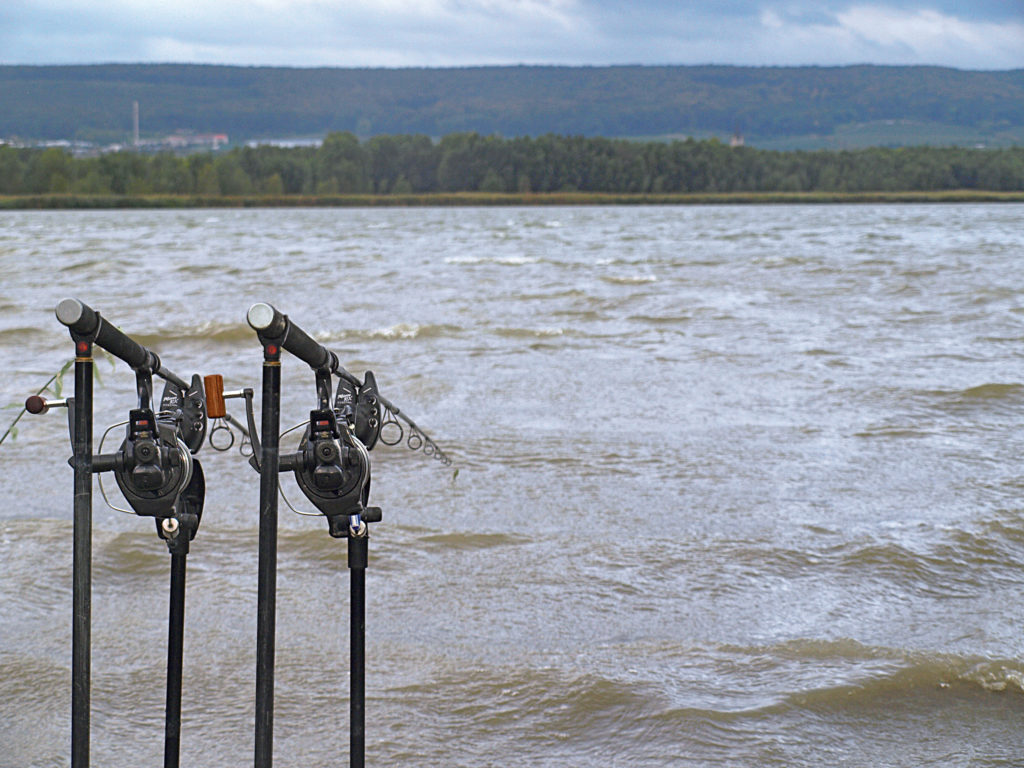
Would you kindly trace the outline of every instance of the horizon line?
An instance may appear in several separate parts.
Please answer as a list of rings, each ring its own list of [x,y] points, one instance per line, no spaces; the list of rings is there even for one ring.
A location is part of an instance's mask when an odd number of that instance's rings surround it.
[[[937,64],[893,64],[865,62],[842,64],[748,64],[713,63],[689,64],[669,63],[562,64],[550,63],[529,63],[385,66],[249,64],[240,64],[216,62],[158,61],[103,61],[99,62],[59,63],[16,63],[0,62],[0,68],[42,68],[131,67],[203,67],[233,69],[272,69],[309,71],[316,70],[383,71],[513,69],[703,69],[709,68],[757,70],[780,69],[798,70],[815,69],[831,70],[865,68],[892,69],[937,69],[961,72],[994,73],[1024,72],[1024,67],[1000,69],[968,68]]]

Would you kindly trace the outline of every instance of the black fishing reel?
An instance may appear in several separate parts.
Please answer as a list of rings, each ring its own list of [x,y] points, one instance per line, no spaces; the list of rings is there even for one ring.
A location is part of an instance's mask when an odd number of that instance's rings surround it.
[[[116,454],[95,456],[94,471],[112,470],[119,489],[137,516],[155,517],[158,535],[172,547],[186,532],[185,542],[194,538],[201,516],[205,493],[205,480],[201,465],[193,456],[200,448],[205,438],[207,419],[201,379],[194,375],[190,388],[185,392],[168,381],[163,394],[160,413],[155,413],[149,408],[138,408],[130,411],[126,436]]]
[[[371,479],[369,451],[378,439],[380,427],[379,399],[373,374],[367,372],[365,382],[358,386],[345,378],[340,379],[334,409],[322,408],[311,411],[310,418],[296,453],[292,457],[295,479],[307,499],[328,518],[330,535],[337,538],[360,534],[361,524],[381,521],[382,516],[380,508],[367,506]]]
[[[178,498],[192,480],[194,461],[186,444],[177,437],[177,431],[172,423],[158,422],[151,409],[135,409],[130,412],[127,435],[118,452],[114,472],[118,487],[137,515],[161,518],[170,516]]]

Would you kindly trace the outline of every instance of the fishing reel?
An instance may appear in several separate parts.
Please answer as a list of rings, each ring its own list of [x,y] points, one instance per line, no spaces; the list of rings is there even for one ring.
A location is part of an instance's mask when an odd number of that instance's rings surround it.
[[[191,454],[184,442],[179,439],[174,424],[158,421],[151,409],[135,409],[130,412],[127,433],[116,456],[114,471],[116,483],[137,515],[161,518],[170,516],[180,495],[192,480],[194,464]]]
[[[126,510],[114,505],[107,496],[101,477],[99,485],[104,501],[114,510],[155,518],[157,532],[173,552],[182,549],[187,552],[187,542],[194,538],[201,518],[205,495],[205,479],[201,464],[193,455],[202,447],[207,431],[206,402],[200,377],[195,375],[186,390],[182,381],[167,381],[161,401],[160,411],[154,412],[150,406],[151,377],[147,371],[137,371],[140,406],[130,411],[125,436],[116,453],[94,453],[91,463],[94,475],[112,471],[119,489],[132,510]],[[51,400],[36,395],[27,398],[25,408],[29,413],[40,414],[58,407],[68,408],[70,440],[75,443],[75,398]],[[100,443],[100,452],[107,434],[117,425],[109,427]]]
[[[201,517],[205,493],[205,480],[201,464],[193,456],[200,448],[205,438],[207,423],[205,400],[200,376],[193,376],[191,385],[184,391],[171,382],[167,383],[161,401],[161,409],[157,413],[143,404],[130,412],[125,437],[116,453],[94,456],[93,472],[112,471],[122,494],[137,515],[156,518],[157,533],[174,552],[175,546],[185,546],[195,536]]]
[[[369,452],[376,443],[380,432],[380,401],[373,373],[368,372],[362,385],[340,377],[334,407],[313,409],[296,454],[282,458],[282,471],[291,466],[297,483],[305,496],[328,520],[330,534],[336,538],[360,534],[362,524],[381,521],[382,515],[380,508],[367,506],[371,478]]]

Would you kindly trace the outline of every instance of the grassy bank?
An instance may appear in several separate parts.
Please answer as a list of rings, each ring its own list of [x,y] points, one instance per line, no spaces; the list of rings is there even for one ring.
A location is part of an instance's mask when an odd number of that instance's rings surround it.
[[[0,196],[0,210],[60,209],[200,208],[327,207],[516,206],[565,205],[638,205],[873,203],[915,203],[1024,202],[1024,192],[1004,192],[969,190],[953,190],[930,192],[794,193],[771,192],[759,193],[636,194],[584,193],[569,192],[549,193],[483,193],[479,192],[396,195],[278,195],[228,196],[152,195],[92,195],[58,194]]]

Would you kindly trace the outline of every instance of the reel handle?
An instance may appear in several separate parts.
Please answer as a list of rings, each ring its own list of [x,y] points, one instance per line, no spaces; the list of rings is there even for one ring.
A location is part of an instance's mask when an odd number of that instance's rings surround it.
[[[224,391],[223,376],[216,374],[204,376],[204,386],[206,397],[207,407],[207,411],[209,418],[224,418],[227,414],[224,396]]]

